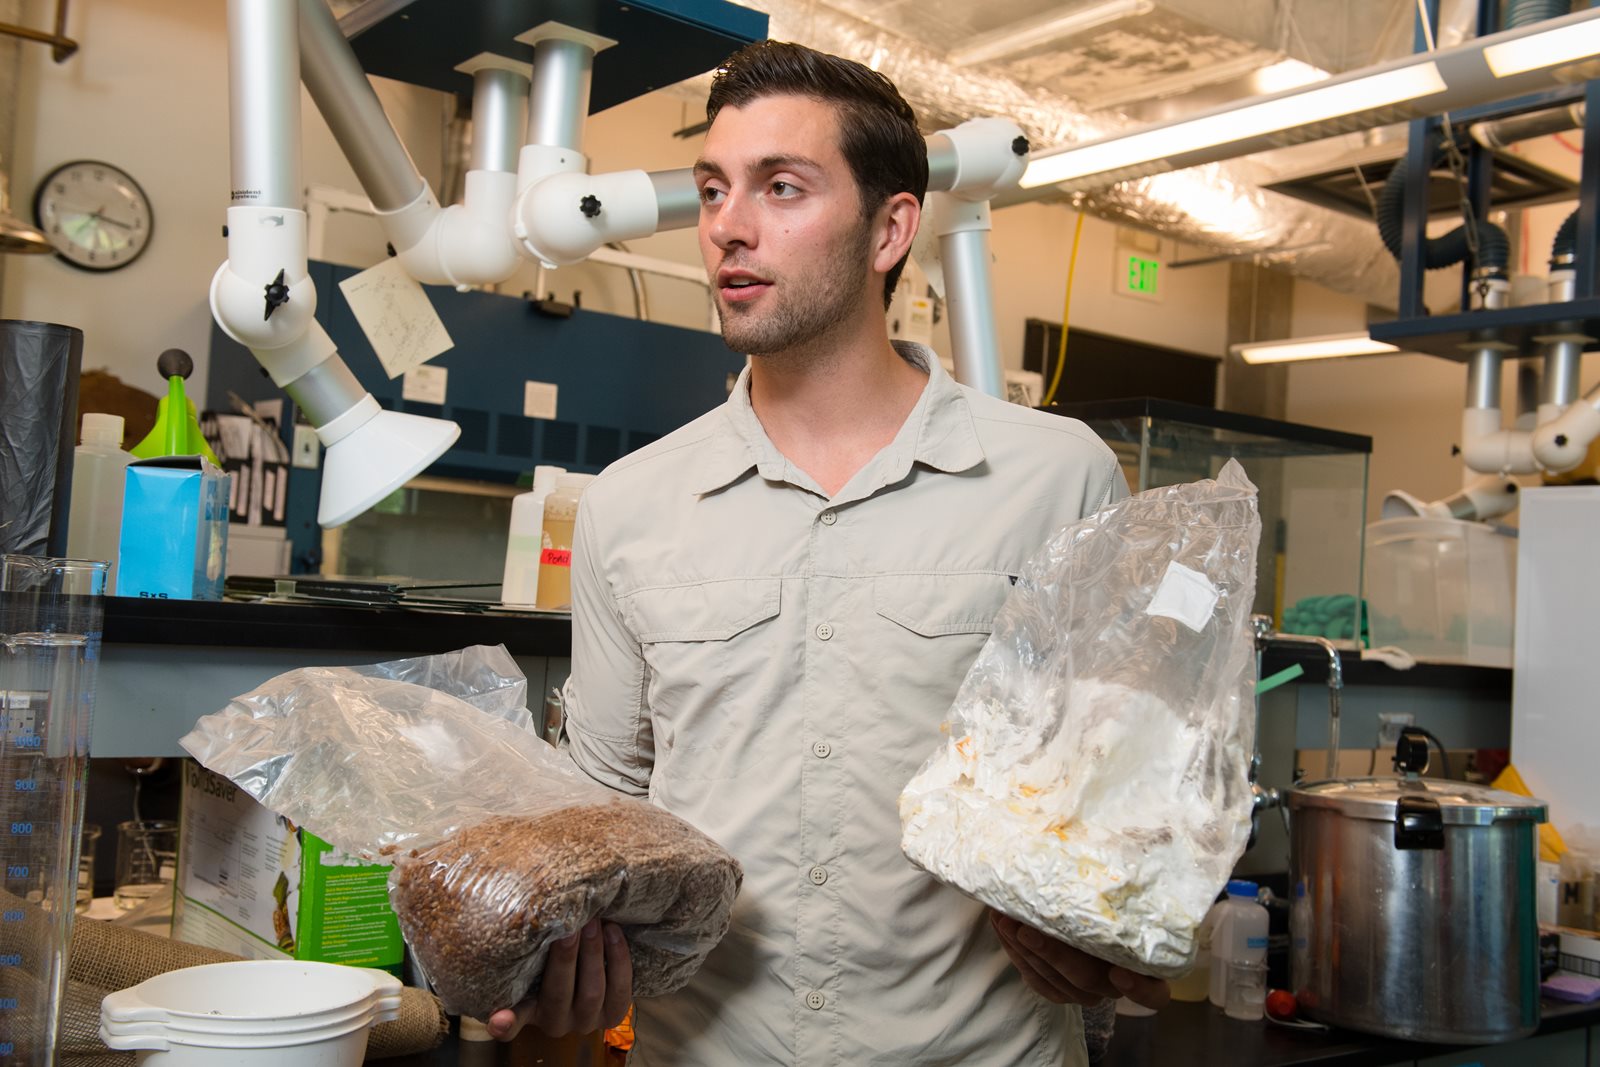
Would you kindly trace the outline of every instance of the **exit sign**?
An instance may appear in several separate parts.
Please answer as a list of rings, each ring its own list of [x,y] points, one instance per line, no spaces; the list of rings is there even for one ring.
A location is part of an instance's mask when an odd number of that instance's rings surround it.
[[[1145,239],[1137,241],[1119,239],[1115,245],[1112,260],[1112,289],[1116,294],[1158,303],[1165,298],[1158,284],[1166,266],[1160,255],[1160,241],[1152,235],[1134,235]]]
[[[1158,273],[1160,265],[1158,261],[1128,254],[1125,258],[1125,284],[1127,292],[1134,295],[1156,296],[1158,292]]]

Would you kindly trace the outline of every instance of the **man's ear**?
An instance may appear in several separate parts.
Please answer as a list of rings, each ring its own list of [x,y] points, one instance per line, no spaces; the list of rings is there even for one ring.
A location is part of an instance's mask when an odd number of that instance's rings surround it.
[[[890,197],[878,211],[874,231],[872,270],[884,275],[908,254],[920,222],[921,206],[914,195],[908,192],[901,192]]]

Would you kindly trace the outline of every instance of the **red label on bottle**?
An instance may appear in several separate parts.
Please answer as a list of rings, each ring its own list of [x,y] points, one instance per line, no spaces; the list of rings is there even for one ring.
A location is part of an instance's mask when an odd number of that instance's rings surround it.
[[[542,565],[565,567],[571,567],[571,551],[550,548],[546,548],[541,551],[540,561]]]

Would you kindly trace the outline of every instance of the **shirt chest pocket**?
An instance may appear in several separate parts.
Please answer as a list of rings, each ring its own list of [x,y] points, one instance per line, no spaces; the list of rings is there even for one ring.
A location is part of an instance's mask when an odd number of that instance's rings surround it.
[[[732,580],[641,590],[623,600],[624,616],[639,642],[647,667],[646,694],[658,750],[724,748],[743,731],[757,727],[774,692],[782,692],[782,681],[771,676],[776,664],[785,661],[772,630],[782,602],[780,578]]]
[[[992,632],[996,617],[1012,588],[1007,574],[979,572],[938,575],[899,575],[876,578],[873,591],[879,644],[882,651],[875,673],[880,694],[893,703],[927,710],[935,724],[949,707],[967,673]],[[919,749],[914,758],[919,761],[927,754]]]
[[[874,582],[874,607],[878,615],[921,637],[939,637],[953,635],[987,635],[992,632],[995,618],[1011,590],[1011,581],[1008,575],[988,572],[938,575],[896,575],[877,578]]]

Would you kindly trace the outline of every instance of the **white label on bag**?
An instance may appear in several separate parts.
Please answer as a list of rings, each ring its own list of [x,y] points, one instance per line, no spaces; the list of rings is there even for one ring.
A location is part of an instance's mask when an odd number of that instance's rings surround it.
[[[1173,561],[1169,565],[1161,583],[1146,610],[1146,615],[1167,617],[1177,620],[1196,632],[1202,632],[1212,616],[1221,593],[1204,574]]]

